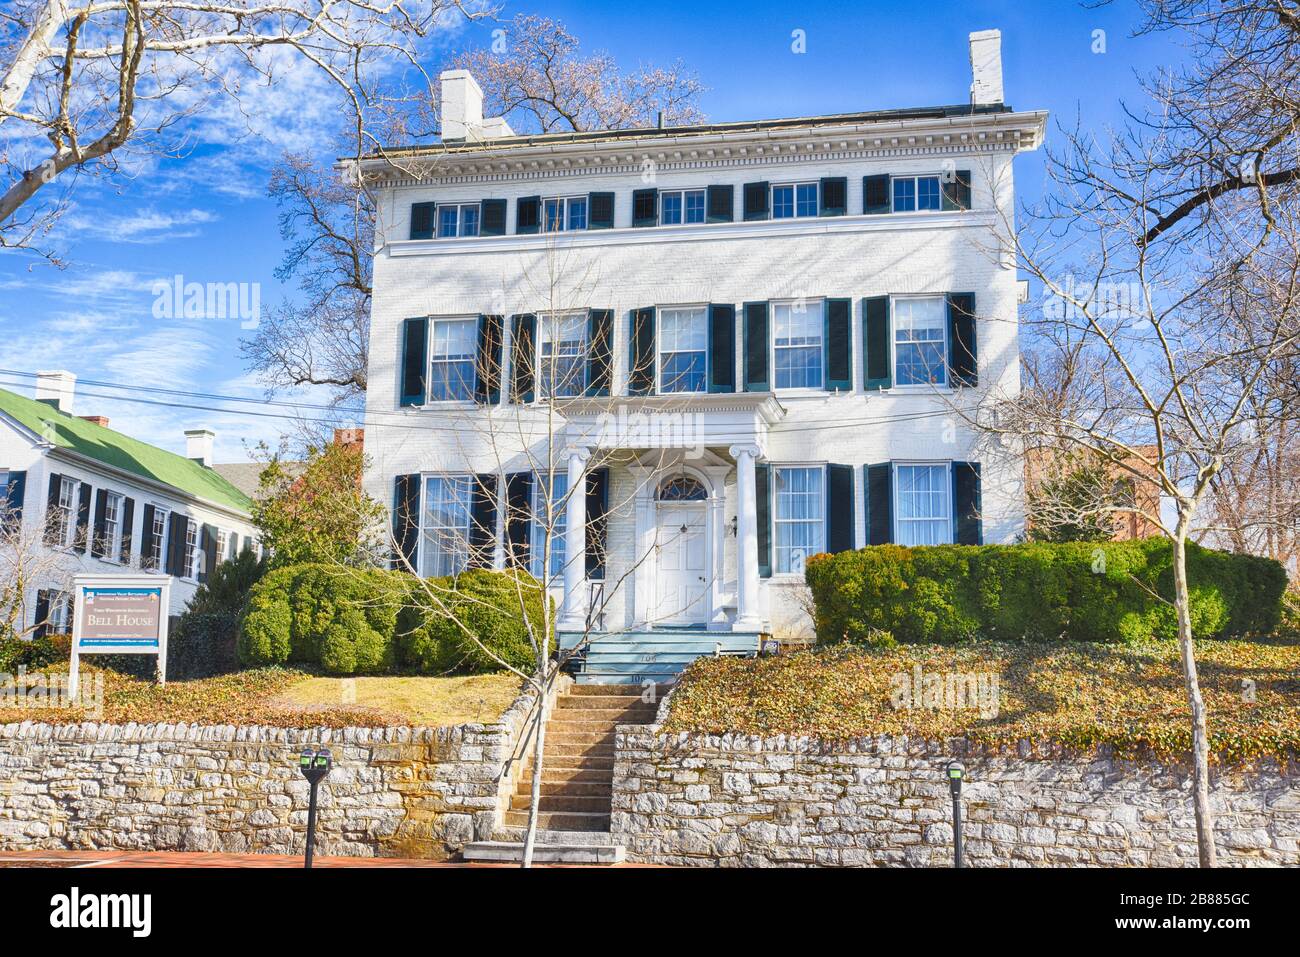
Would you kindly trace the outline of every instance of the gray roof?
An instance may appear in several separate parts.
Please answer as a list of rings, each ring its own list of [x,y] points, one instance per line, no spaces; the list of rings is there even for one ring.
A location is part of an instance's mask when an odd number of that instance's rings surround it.
[[[257,499],[259,490],[261,474],[266,467],[266,463],[256,462],[240,462],[242,463],[214,464],[212,470],[251,499]],[[290,477],[296,478],[303,472],[305,465],[301,462],[288,461],[279,463]]]

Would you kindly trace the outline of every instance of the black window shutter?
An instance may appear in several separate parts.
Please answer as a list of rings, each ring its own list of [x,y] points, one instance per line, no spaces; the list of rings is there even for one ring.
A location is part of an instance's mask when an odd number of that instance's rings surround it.
[[[173,512],[170,516],[168,528],[168,539],[165,569],[167,573],[177,577],[184,577],[186,570],[184,566],[188,519],[179,513]]]
[[[39,639],[45,637],[48,632],[48,621],[50,613],[50,591],[40,588],[37,592],[35,607],[33,639]]]
[[[867,508],[866,510],[868,545],[888,544],[892,542],[893,519],[892,512],[892,467],[891,462],[864,466]]]
[[[589,194],[588,201],[588,229],[609,229],[614,227],[615,194],[611,192],[594,192]]]
[[[217,545],[217,530],[214,526],[202,524],[199,541],[202,552],[199,580],[206,581],[214,572],[219,560]]]
[[[512,344],[511,369],[512,373],[511,396],[512,402],[527,403],[534,401],[535,378],[534,373],[536,361],[535,346],[535,336],[536,318],[535,314],[521,314],[512,316]]]
[[[852,336],[851,299],[826,299],[825,304],[825,326],[824,347],[827,391],[852,391],[852,367],[851,346]]]
[[[856,528],[855,511],[854,466],[845,464],[827,464],[826,469],[826,549],[830,554],[854,550]]]
[[[419,573],[416,567],[419,525],[420,474],[400,474],[395,477],[395,489],[392,519],[393,535],[396,547],[392,562],[392,568],[405,570],[409,567]]]
[[[586,474],[586,552],[585,557],[587,578],[604,579],[606,563],[608,498],[609,492],[609,467],[600,467],[589,470]]]
[[[819,216],[838,216],[847,214],[847,177],[830,177],[821,179]]]
[[[130,564],[133,544],[134,500],[130,498],[124,498],[122,503],[121,516],[121,536],[120,561],[125,564]]]
[[[890,388],[892,384],[890,356],[890,302],[888,296],[868,297],[863,301],[864,381],[866,390],[878,390]]]
[[[532,520],[532,490],[533,476],[531,472],[515,472],[506,475],[507,514],[505,523],[508,563],[525,569],[529,567],[529,555]]]
[[[730,185],[717,185],[707,187],[706,196],[706,220],[710,223],[732,222],[734,218],[734,187]]]
[[[471,495],[468,563],[471,567],[492,568],[496,539],[496,526],[498,483],[496,474],[485,473],[476,476]]]
[[[890,199],[890,174],[881,174],[863,177],[863,214],[878,214],[889,213],[892,207]]]
[[[730,304],[710,304],[709,309],[708,346],[708,392],[713,393],[732,393],[736,391],[735,360],[735,307]]]
[[[947,210],[969,210],[971,206],[971,170],[956,170],[953,179],[942,183],[942,209]]]
[[[66,543],[59,539],[59,530],[54,520],[54,516],[58,507],[63,477],[57,473],[51,473],[49,480],[47,498],[46,523],[43,538],[47,545],[60,546]]]
[[[755,468],[755,484],[757,528],[758,565],[760,578],[770,578],[772,574],[772,563],[771,466],[767,463],[756,463]]]
[[[409,238],[413,240],[429,239],[433,238],[435,217],[435,202],[421,202],[411,204]]]
[[[769,182],[759,182],[743,184],[743,220],[748,221],[765,220],[769,218]]]
[[[658,190],[654,188],[633,191],[633,227],[650,227],[658,225]]]
[[[952,469],[954,516],[954,542],[964,545],[982,545],[981,493],[981,467],[979,462],[953,462]]]
[[[97,493],[95,501],[92,537],[90,545],[90,557],[103,558],[108,554],[110,543],[106,542],[106,513],[108,490],[100,488]]]
[[[770,391],[769,364],[769,354],[768,303],[764,302],[744,303],[744,391],[757,392]]]
[[[499,403],[502,359],[503,317],[493,315],[480,315],[478,321],[478,337],[476,355],[476,368],[475,401],[485,404],[494,404]]]
[[[947,297],[947,307],[949,330],[949,354],[948,361],[952,385],[972,387],[978,385],[975,297],[973,293],[950,293]]]
[[[73,543],[74,550],[85,551],[89,543],[90,530],[91,502],[93,489],[88,483],[84,482],[80,484],[78,495],[78,506],[75,537]]]
[[[141,558],[141,567],[149,569],[157,567],[152,557],[154,549],[157,544],[157,537],[154,530],[155,507],[151,504],[146,503],[142,511]],[[124,557],[126,554],[126,550],[124,545]]]
[[[507,214],[507,199],[486,199],[481,202],[480,231],[480,236],[500,236],[506,234]]]
[[[607,396],[611,395],[612,377],[613,337],[613,310],[590,309],[588,314],[590,351],[588,358],[588,381],[586,392],[587,396]]]
[[[631,340],[629,374],[629,395],[650,395],[655,393],[656,364],[655,359],[656,338],[655,333],[656,313],[654,306],[631,310]]]
[[[402,352],[400,405],[404,407],[424,404],[426,397],[426,377],[428,322],[427,318],[411,318],[403,321],[402,332]]]
[[[0,491],[0,528],[7,532],[16,531],[21,525],[25,495],[26,471],[9,471],[7,475],[7,487]]]
[[[540,212],[541,200],[539,196],[519,198],[516,202],[516,234],[534,234],[539,232],[540,226]]]

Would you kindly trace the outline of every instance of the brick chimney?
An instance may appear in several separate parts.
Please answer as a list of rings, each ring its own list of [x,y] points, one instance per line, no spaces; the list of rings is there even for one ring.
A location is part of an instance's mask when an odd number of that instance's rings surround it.
[[[991,105],[1004,103],[1001,55],[1001,35],[999,30],[994,29],[969,33],[970,60],[972,70],[971,105]]]
[[[110,421],[108,417],[97,415],[83,415],[78,417],[86,421],[101,427],[107,428]]]
[[[205,428],[199,428],[185,431],[186,445],[186,457],[197,462],[205,467],[211,467],[212,463],[215,438],[215,434],[212,430]]]
[[[364,429],[360,428],[342,428],[334,430],[334,444],[345,447],[358,446],[364,445]]]
[[[53,406],[61,412],[72,414],[75,390],[76,376],[69,371],[38,371],[34,398]]]

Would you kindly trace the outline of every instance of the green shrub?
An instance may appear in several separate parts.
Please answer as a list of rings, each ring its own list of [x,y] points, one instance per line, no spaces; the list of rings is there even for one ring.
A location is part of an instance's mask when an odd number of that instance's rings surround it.
[[[1128,643],[1176,637],[1176,618],[1169,600],[1173,593],[1172,547],[1163,538],[1128,542],[916,547],[887,545],[816,557],[807,564],[806,578],[814,597],[818,642],[873,643],[873,635],[886,631],[901,643],[950,642],[973,638],[1015,641],[1073,640]],[[1189,544],[1187,557],[1193,632],[1197,638],[1226,638],[1272,633],[1278,626],[1287,574],[1278,562],[1253,556],[1227,554]]]
[[[0,641],[0,672],[14,674],[21,665],[30,671],[69,659],[70,642],[64,634],[30,639],[6,638]]]
[[[237,642],[240,628],[240,618],[237,614],[187,612],[177,619],[176,627],[169,632],[167,652],[167,679],[186,680],[205,678],[238,670]]]

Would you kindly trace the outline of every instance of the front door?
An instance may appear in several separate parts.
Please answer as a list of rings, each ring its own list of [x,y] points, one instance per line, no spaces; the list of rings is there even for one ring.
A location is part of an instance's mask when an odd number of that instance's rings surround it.
[[[706,527],[704,503],[660,505],[658,512],[656,558],[657,604],[655,619],[664,624],[698,624],[706,622],[709,610],[707,604],[709,578],[706,568]]]

